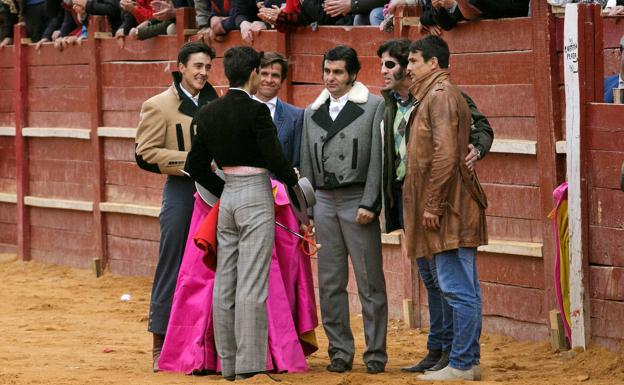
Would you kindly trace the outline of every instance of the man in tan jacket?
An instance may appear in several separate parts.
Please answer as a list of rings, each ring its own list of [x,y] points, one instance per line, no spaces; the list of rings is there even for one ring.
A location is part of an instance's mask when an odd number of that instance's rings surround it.
[[[410,44],[407,70],[414,83],[410,89],[415,106],[410,118],[410,134],[407,146],[407,170],[403,185],[404,221],[408,255],[415,258],[423,257],[434,258],[439,286],[453,312],[453,336],[449,365],[444,369],[419,376],[418,379],[431,381],[459,379],[474,380],[479,378],[479,340],[481,328],[481,295],[476,266],[476,247],[487,242],[485,215],[486,199],[474,173],[469,170],[463,160],[467,154],[471,128],[471,115],[469,107],[460,90],[450,82],[448,67],[450,53],[446,42],[437,36],[429,36]]]
[[[174,80],[172,85],[165,91],[147,100],[142,106],[135,141],[136,150],[135,155],[137,164],[144,170],[168,175],[163,192],[162,208],[159,216],[160,224],[160,240],[159,257],[153,283],[149,314],[148,329],[153,335],[153,370],[158,371],[157,365],[168,324],[171,306],[179,269],[184,250],[193,209],[195,188],[193,181],[183,175],[182,171],[194,136],[192,120],[199,107],[209,101],[217,98],[217,94],[207,80],[215,54],[213,49],[200,42],[186,43],[180,50],[178,56],[178,72],[173,73]]]

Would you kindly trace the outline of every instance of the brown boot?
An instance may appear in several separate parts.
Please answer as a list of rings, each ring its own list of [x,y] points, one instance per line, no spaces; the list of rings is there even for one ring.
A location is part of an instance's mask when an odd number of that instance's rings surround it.
[[[153,337],[153,347],[152,351],[153,361],[153,372],[159,372],[158,363],[165,337],[164,335],[156,334],[154,332]]]

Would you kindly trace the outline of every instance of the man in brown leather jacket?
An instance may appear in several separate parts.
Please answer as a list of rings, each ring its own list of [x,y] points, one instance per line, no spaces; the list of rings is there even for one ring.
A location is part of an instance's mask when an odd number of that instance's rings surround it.
[[[448,67],[450,53],[446,42],[437,36],[429,36],[410,44],[407,70],[414,83],[410,89],[415,106],[410,118],[410,139],[407,145],[407,165],[403,188],[404,220],[408,255],[415,258],[423,257],[434,258],[439,286],[453,312],[453,335],[449,365],[444,369],[419,376],[419,380],[433,381],[458,379],[473,380],[479,378],[479,336],[481,328],[481,295],[476,268],[476,247],[487,242],[485,215],[486,198],[474,173],[469,170],[463,160],[467,154],[471,128],[471,115],[469,107],[460,90],[450,82]]]

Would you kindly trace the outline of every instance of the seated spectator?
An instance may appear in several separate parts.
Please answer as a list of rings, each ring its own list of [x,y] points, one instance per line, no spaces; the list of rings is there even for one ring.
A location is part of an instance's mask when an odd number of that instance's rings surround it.
[[[253,32],[255,32],[269,28],[270,26],[260,19],[259,14],[259,9],[263,6],[264,2],[259,3],[255,0],[232,0],[232,7],[230,14],[234,19],[234,25],[236,29],[240,29],[242,38],[246,41],[251,43],[253,40]]]
[[[13,44],[13,27],[15,23],[17,23],[19,15],[18,3],[13,0],[0,0],[1,23],[2,27],[0,31],[0,49],[6,46]]]
[[[624,35],[620,38],[619,55],[619,65],[620,63],[619,73],[609,77],[605,78],[604,83],[604,96],[603,98],[605,103],[614,103],[613,88],[624,88]]]
[[[231,4],[230,0],[195,0],[196,21],[199,31],[198,33],[208,40],[222,40],[222,36],[235,28],[234,22],[235,18],[230,15],[231,11]]]
[[[149,0],[120,0],[120,3],[122,22],[120,26],[115,33],[115,37],[120,37],[127,36],[132,28],[136,27],[140,24],[150,19],[154,12]]]
[[[42,37],[48,22],[48,16],[46,10],[46,0],[23,0],[21,3],[21,13],[24,20],[27,34],[33,43],[39,41]]]
[[[176,19],[176,8],[193,7],[194,5],[192,0],[152,0],[151,5],[154,12],[152,16],[149,20],[145,21],[130,31],[129,36],[139,40],[143,40],[160,35],[175,35],[176,31],[175,25]]]
[[[304,1],[296,0],[286,0],[286,6],[282,8],[271,7],[273,8],[264,7],[259,10],[258,17],[265,22],[271,25],[275,25],[278,31],[282,32],[300,26],[311,25],[313,29],[318,25],[353,25],[353,15],[349,14],[335,13],[336,9],[334,6],[330,7],[331,15],[328,12],[328,1],[318,0],[308,0]]]
[[[387,11],[393,14],[397,6],[421,4],[423,8],[421,19],[420,29],[421,33],[426,33],[437,35],[441,34],[441,29],[448,30],[452,29],[459,21],[483,19],[512,18],[510,17],[528,17],[530,0],[425,0],[421,1],[411,0],[391,0]]]
[[[121,25],[122,21],[121,17],[120,0],[73,0],[73,4],[83,9],[89,15],[99,15],[107,17],[111,26],[112,31],[117,31]]]

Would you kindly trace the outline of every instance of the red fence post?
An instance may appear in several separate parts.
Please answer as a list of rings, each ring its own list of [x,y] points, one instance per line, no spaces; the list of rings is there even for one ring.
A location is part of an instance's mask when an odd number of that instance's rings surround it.
[[[191,29],[195,27],[195,12],[194,8],[186,7],[181,8],[176,8],[176,36],[177,46],[180,47],[185,43],[187,39],[187,35],[189,34]]]
[[[29,155],[28,145],[22,133],[22,129],[27,125],[28,79],[28,66],[25,46],[21,42],[22,38],[26,37],[25,26],[21,23],[14,25],[14,54],[15,88],[16,92],[15,103],[15,125],[16,129],[15,140],[16,176],[16,206],[17,214],[16,218],[17,226],[17,251],[18,255],[22,260],[26,261],[31,259],[30,250],[30,227],[29,212],[24,202],[24,197],[28,195],[29,189]]]
[[[96,32],[101,32],[102,16],[91,16],[89,21],[88,30],[89,37],[85,49],[87,49],[89,54],[89,93],[91,144],[93,155],[94,176],[93,187],[93,231],[95,243],[95,264],[99,260],[102,270],[108,265],[108,258],[106,244],[106,228],[103,215],[100,209],[100,204],[105,198],[105,171],[104,164],[103,145],[102,141],[98,135],[98,128],[102,123],[102,101],[100,57],[99,52],[100,40],[95,37]]]
[[[550,9],[550,5],[544,0],[533,0],[532,5],[533,39],[533,46],[535,78],[534,87],[536,98],[537,156],[540,173],[539,183],[540,187],[540,199],[542,218],[542,227],[543,257],[545,280],[545,319],[548,319],[548,311],[556,307],[552,266],[554,267],[555,249],[554,235],[552,221],[546,217],[553,206],[552,190],[563,180],[563,160],[557,158],[556,149],[556,142],[561,131],[559,127],[561,121],[559,108],[558,75],[558,61],[556,47],[556,36],[555,21]]]

